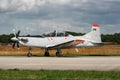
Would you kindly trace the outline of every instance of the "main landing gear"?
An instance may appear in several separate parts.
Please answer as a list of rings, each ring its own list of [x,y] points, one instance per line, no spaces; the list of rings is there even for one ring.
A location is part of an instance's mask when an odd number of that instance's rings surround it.
[[[57,49],[56,55],[57,57],[61,57],[62,55],[62,51],[59,49]],[[27,55],[29,57],[33,56],[32,55],[31,51],[32,49],[33,48],[29,47]],[[44,56],[48,56],[46,57],[50,56],[48,49],[45,49],[45,51]]]
[[[62,55],[62,51],[59,49],[57,49],[56,56],[61,57]]]
[[[49,53],[48,49],[45,49],[45,51],[44,56],[48,56],[46,57],[50,56]]]
[[[57,49],[56,56],[60,57],[61,55],[62,57],[62,51],[59,49]],[[46,57],[50,56],[49,53],[48,49],[45,49],[45,51],[44,56],[48,56]]]

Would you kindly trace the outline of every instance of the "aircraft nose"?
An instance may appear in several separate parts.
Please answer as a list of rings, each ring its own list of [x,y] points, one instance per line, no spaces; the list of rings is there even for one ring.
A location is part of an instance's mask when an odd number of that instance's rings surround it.
[[[11,38],[12,41],[17,41],[19,40],[15,37]]]

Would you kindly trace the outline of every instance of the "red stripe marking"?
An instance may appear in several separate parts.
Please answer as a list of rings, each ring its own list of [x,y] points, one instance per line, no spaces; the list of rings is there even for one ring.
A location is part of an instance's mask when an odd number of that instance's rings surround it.
[[[84,42],[84,40],[76,39],[75,42]]]

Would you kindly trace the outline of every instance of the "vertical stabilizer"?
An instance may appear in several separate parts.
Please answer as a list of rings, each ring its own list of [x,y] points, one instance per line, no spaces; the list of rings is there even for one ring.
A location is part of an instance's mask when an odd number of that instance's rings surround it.
[[[90,32],[83,36],[85,37],[85,38],[93,42],[100,43],[101,43],[101,37],[100,28],[99,24],[92,24],[92,27],[91,32]]]

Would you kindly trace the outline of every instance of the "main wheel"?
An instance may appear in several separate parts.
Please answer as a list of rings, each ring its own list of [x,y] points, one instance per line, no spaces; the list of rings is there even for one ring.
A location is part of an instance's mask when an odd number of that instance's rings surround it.
[[[61,53],[57,51],[56,54],[56,56],[61,57],[63,55]]]
[[[50,52],[45,52],[44,56],[50,56],[49,53]]]
[[[32,53],[28,53],[27,56],[30,57],[32,56]]]

